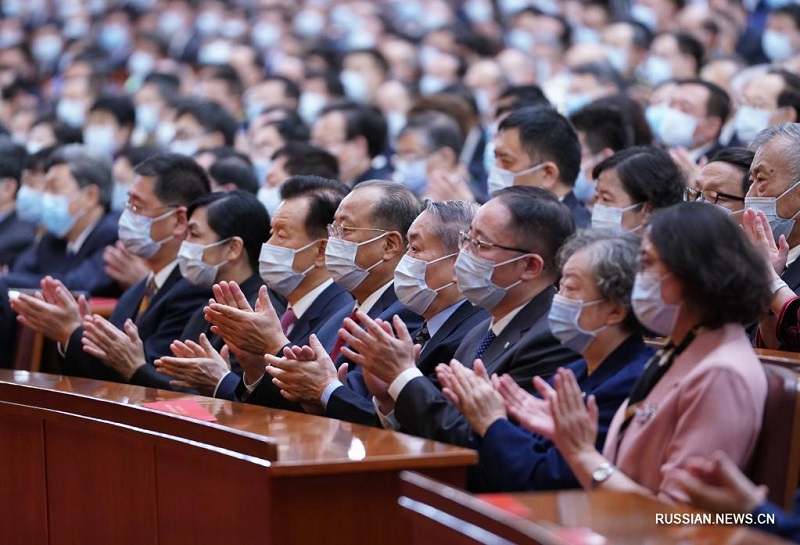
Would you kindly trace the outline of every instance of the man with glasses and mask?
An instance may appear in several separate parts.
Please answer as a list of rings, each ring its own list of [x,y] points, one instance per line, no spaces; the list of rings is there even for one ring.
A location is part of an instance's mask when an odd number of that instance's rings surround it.
[[[696,184],[697,188],[685,188],[684,193],[684,201],[698,201],[716,205],[720,207],[729,213],[740,211],[744,208],[745,195],[750,187],[750,168],[754,155],[752,151],[742,148],[725,148],[718,152],[700,171]]]
[[[23,317],[23,322],[59,344],[64,356],[61,370],[66,374],[150,386],[163,383],[153,364],[154,359],[170,352],[169,345],[179,337],[190,316],[208,300],[210,292],[207,288],[195,286],[181,276],[176,257],[187,230],[187,207],[193,201],[209,192],[209,181],[205,172],[190,158],[175,154],[159,154],[135,166],[137,178],[129,193],[129,200],[119,223],[119,236],[128,251],[144,259],[150,270],[147,278],[127,290],[119,300],[109,320],[96,316],[89,316],[85,300],[74,301],[61,282],[48,278],[42,281],[43,300],[22,296],[15,300],[12,308]]]

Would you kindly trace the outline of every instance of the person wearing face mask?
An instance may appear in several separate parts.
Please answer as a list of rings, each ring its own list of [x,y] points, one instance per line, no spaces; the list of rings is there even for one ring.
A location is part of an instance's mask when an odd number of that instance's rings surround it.
[[[122,96],[100,96],[89,109],[83,131],[83,142],[89,152],[103,158],[111,158],[128,144],[136,122],[135,108],[130,98]]]
[[[258,299],[263,284],[258,272],[258,258],[261,246],[269,236],[269,216],[252,193],[233,191],[228,193],[217,192],[202,196],[189,206],[187,235],[178,252],[178,263],[182,276],[193,284],[209,288],[222,282],[235,283],[248,304],[253,305]],[[235,354],[228,356],[229,367],[221,355],[225,342],[222,337],[212,332],[202,307],[193,314],[171,348],[175,358],[166,354],[154,361],[157,371],[173,378],[171,386],[196,390],[204,395],[233,399],[235,390],[243,371]],[[286,307],[282,299],[269,293],[271,306],[279,312]]]
[[[696,183],[697,188],[685,188],[684,201],[699,201],[718,206],[728,213],[744,210],[745,196],[750,186],[750,168],[754,156],[753,152],[744,148],[726,148],[717,153],[701,170]]]
[[[387,60],[377,49],[371,48],[353,50],[346,53],[342,62],[341,82],[347,97],[352,100],[367,103],[376,103],[376,94],[381,85],[387,80],[389,65]]]
[[[349,361],[341,350],[345,343],[338,333],[346,318],[357,319],[357,312],[372,318],[388,320],[397,315],[415,329],[421,326],[422,318],[399,301],[394,287],[394,272],[401,260],[407,244],[406,233],[420,212],[420,203],[407,188],[395,182],[375,180],[361,183],[342,200],[328,229],[329,235],[326,251],[326,266],[334,281],[349,292],[355,300],[355,305],[345,307],[338,313],[333,315],[309,339],[309,343],[316,348],[313,359],[299,363],[303,366],[303,376],[299,377],[291,370],[296,369],[297,362],[269,354],[264,357],[270,364],[267,371],[274,378],[273,383],[290,399],[301,401],[307,411],[324,412],[333,393],[344,386],[337,377],[337,370]],[[336,339],[330,348],[324,345],[330,339]]]
[[[641,236],[653,210],[681,202],[685,185],[683,174],[666,151],[652,147],[632,147],[620,151],[596,165],[591,174],[596,181],[597,197],[592,213],[592,228],[600,228],[618,232],[631,232]]]
[[[744,328],[765,313],[770,298],[768,270],[758,250],[741,229],[719,209],[696,203],[681,203],[655,212],[641,246],[640,263],[631,298],[634,313],[644,327],[668,338],[665,346],[654,355],[634,385],[630,395],[615,414],[601,452],[596,445],[596,430],[592,422],[597,411],[596,401],[588,399],[588,410],[572,373],[563,369],[557,374],[553,389],[543,393],[552,410],[553,426],[550,436],[583,488],[636,492],[675,502],[686,502],[688,497],[676,478],[688,458],[707,457],[718,450],[726,452],[740,469],[748,466],[760,433],[768,382]],[[726,241],[724,252],[720,248],[720,240]]]
[[[234,147],[238,125],[237,121],[230,113],[216,102],[191,100],[185,102],[176,110],[175,137],[169,147],[171,152],[185,155],[191,157],[202,149],[212,148],[224,146]]]
[[[670,80],[693,78],[697,76],[705,53],[702,43],[689,34],[681,32],[663,32],[654,38],[649,50],[648,56],[639,66],[637,70],[637,76],[647,84],[653,87]]]
[[[225,383],[217,390],[216,397],[243,400],[252,404],[301,411],[300,406],[285,399],[269,379],[264,380],[263,353],[278,353],[286,344],[306,344],[310,334],[319,330],[325,322],[344,308],[352,309],[353,299],[347,291],[335,284],[325,266],[325,248],[328,240],[327,226],[333,219],[334,212],[348,190],[339,182],[314,176],[296,176],[288,179],[281,187],[282,200],[272,219],[272,237],[260,248],[259,273],[267,286],[287,299],[288,305],[283,313],[273,306],[265,309],[263,305],[254,312],[230,312],[230,322],[219,328],[238,347],[237,356],[244,370],[241,380],[234,381],[226,377],[228,395],[224,395]],[[335,335],[322,339],[326,346],[333,347]]]
[[[159,154],[135,166],[138,177],[130,191],[128,205],[119,220],[119,237],[129,252],[146,260],[150,271],[147,277],[127,290],[120,298],[109,320],[96,316],[86,316],[76,301],[69,296],[60,282],[48,279],[42,283],[44,301],[23,296],[15,300],[13,308],[25,318],[26,323],[49,338],[58,342],[65,356],[60,368],[64,374],[170,389],[169,378],[158,373],[153,365],[153,359],[169,353],[170,344],[179,337],[192,313],[206,304],[211,293],[208,287],[196,286],[183,277],[178,262],[178,252],[187,230],[187,206],[210,191],[207,174],[191,159],[175,154]]]
[[[512,186],[533,186],[548,190],[569,208],[577,228],[589,227],[591,215],[575,196],[573,189],[579,170],[581,151],[577,134],[567,119],[550,107],[526,107],[514,111],[500,123],[495,140],[495,165],[489,174],[488,187],[490,195],[500,189]]]
[[[37,228],[36,223],[27,221],[21,218],[17,210],[17,197],[21,189],[21,182],[23,166],[26,156],[23,146],[7,143],[0,143],[0,267],[11,267],[18,256],[34,243]]]
[[[631,308],[631,294],[638,263],[639,241],[636,237],[597,230],[587,230],[578,233],[563,246],[558,255],[562,274],[559,293],[554,298],[548,318],[552,332],[564,345],[580,354],[582,358],[564,367],[574,372],[582,392],[595,398],[599,410],[597,446],[601,448],[615,412],[627,397],[653,350],[644,344],[641,327]],[[536,432],[537,421],[548,422],[549,414],[545,401],[526,392],[505,376],[493,384],[457,366],[440,368],[440,380],[450,392],[448,396],[465,416],[475,432],[472,446],[480,452],[480,465],[471,470],[468,487],[474,491],[504,491],[578,488],[578,482],[551,440]],[[545,389],[542,379],[534,379],[541,389]],[[520,425],[510,422],[512,416]]]
[[[560,345],[550,332],[546,317],[556,290],[553,284],[556,277],[554,263],[556,251],[574,231],[574,224],[568,211],[548,192],[540,188],[514,187],[500,191],[477,211],[468,232],[460,232],[461,249],[454,265],[455,277],[459,291],[469,302],[486,310],[490,316],[467,332],[454,353],[454,358],[469,364],[480,358],[490,373],[507,374],[528,388],[533,376],[550,374],[559,366],[575,359],[575,353]],[[380,371],[383,365],[373,358],[364,358],[361,362],[366,370],[386,381],[394,376],[386,391],[394,402],[394,419],[403,430],[414,435],[460,445],[469,445],[471,432],[468,422],[446,398],[436,385],[412,364],[397,374]],[[391,325],[402,330],[402,321],[394,320]],[[356,352],[363,342],[352,345]],[[356,329],[347,326],[351,336]],[[414,330],[406,324],[405,331]],[[277,363],[270,357],[270,365]]]
[[[783,69],[774,69],[761,76],[754,78],[747,82],[742,91],[741,103],[734,118],[734,125],[737,139],[744,145],[749,144],[759,132],[771,125],[798,121],[798,114],[797,105],[800,105],[800,76]]]
[[[342,350],[359,367],[346,375],[346,388],[336,388],[329,401],[326,414],[335,418],[368,425],[382,425],[390,429],[400,426],[392,416],[394,401],[388,391],[388,385],[408,369],[415,368],[426,377],[434,379],[435,366],[450,359],[468,331],[487,319],[485,309],[471,305],[459,291],[454,279],[454,265],[459,249],[459,233],[468,229],[477,208],[476,204],[463,201],[430,202],[408,230],[408,249],[395,270],[395,288],[399,300],[409,309],[421,315],[425,320],[419,330],[409,332],[399,325],[399,319],[393,323],[399,333],[397,338],[385,332],[381,333],[375,321],[365,315],[360,315],[359,320],[367,329],[363,330],[353,321],[346,321],[344,339],[349,345]],[[420,344],[420,353],[416,354],[414,344]]]
[[[800,49],[800,6],[789,4],[771,9],[768,15],[765,29],[762,35],[761,42],[762,50],[769,60],[775,63],[779,63],[788,59]]]

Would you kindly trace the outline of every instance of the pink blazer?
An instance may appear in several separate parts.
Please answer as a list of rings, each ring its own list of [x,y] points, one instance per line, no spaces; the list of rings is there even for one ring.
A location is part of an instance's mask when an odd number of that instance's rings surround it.
[[[626,400],[614,416],[604,447],[604,455],[629,477],[666,501],[688,501],[671,478],[671,473],[693,455],[707,457],[717,450],[725,451],[742,469],[748,464],[761,428],[767,389],[766,378],[760,362],[754,352],[742,326],[737,324],[729,324],[715,330],[700,329],[696,338],[677,359],[640,405],[622,440],[618,442],[618,433],[627,404]]]

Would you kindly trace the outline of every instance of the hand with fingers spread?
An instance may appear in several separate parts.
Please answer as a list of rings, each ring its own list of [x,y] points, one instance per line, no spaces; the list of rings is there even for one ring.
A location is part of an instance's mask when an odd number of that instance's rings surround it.
[[[437,368],[437,375],[444,386],[443,393],[463,414],[475,432],[482,437],[495,421],[507,418],[502,397],[494,389],[484,365],[480,359],[476,359],[474,363],[474,371],[467,368],[454,358],[450,363],[450,374],[442,370],[440,375],[440,369],[446,366],[440,364]]]
[[[255,309],[251,309],[244,294],[235,282],[222,282],[213,288],[216,302],[211,303],[204,310],[206,320],[212,324],[211,331],[245,351],[255,354],[275,354],[289,342],[282,330],[279,319],[270,301],[266,286],[261,287]]]
[[[554,424],[554,431],[552,439],[564,458],[568,460],[579,455],[589,453],[596,453],[596,442],[598,430],[598,408],[593,395],[585,402],[579,386],[571,370],[559,369],[554,378],[554,390],[545,392]]]
[[[131,379],[139,367],[146,364],[146,359],[143,345],[138,333],[138,329],[132,320],[128,319],[124,325],[124,331],[121,331],[109,321],[98,315],[84,317],[83,323],[84,331],[82,340],[83,350],[90,355],[104,361],[127,380]]]
[[[42,291],[33,296],[22,294],[17,298],[10,301],[10,306],[18,315],[17,320],[22,324],[41,333],[50,339],[65,345],[73,331],[80,327],[83,316],[89,314],[89,306],[85,298],[82,294],[77,301],[61,282],[48,276],[41,281]]]
[[[518,421],[523,428],[552,440],[554,429],[554,424],[547,398],[547,392],[552,390],[548,383],[539,377],[533,379],[535,388],[543,395],[541,399],[530,394],[523,389],[508,375],[503,375],[492,381],[495,388],[504,400],[505,407],[509,414]]]
[[[285,348],[283,357],[277,357],[266,353],[263,360],[267,363],[266,372],[273,377],[272,383],[279,388],[283,396],[290,401],[309,403],[319,403],[323,393],[327,386],[338,379],[336,368],[324,348],[315,335],[311,334],[309,341],[309,346]]]
[[[169,382],[171,386],[198,390],[201,394],[212,396],[221,379],[230,371],[229,350],[227,346],[223,347],[222,352],[218,352],[211,344],[205,334],[200,334],[199,344],[189,340],[184,342],[176,341],[172,343],[171,349],[175,357],[164,357],[157,359],[154,363],[159,372],[177,379]]]
[[[144,259],[133,254],[126,249],[122,241],[117,241],[115,245],[106,246],[103,255],[105,273],[118,282],[123,289],[126,289],[145,279],[151,270]]]
[[[767,490],[765,486],[759,486],[750,481],[728,455],[721,451],[716,451],[710,459],[690,458],[683,468],[674,471],[673,475],[678,484],[688,495],[693,505],[716,513],[750,513],[766,499]]]
[[[742,219],[742,226],[747,236],[755,243],[778,276],[783,273],[786,266],[789,249],[789,245],[784,235],[781,235],[777,241],[775,241],[771,228],[765,214],[761,211],[756,211],[752,209],[745,209]]]
[[[415,367],[421,346],[415,345],[405,324],[399,316],[395,315],[391,324],[382,320],[374,320],[359,310],[358,317],[361,325],[348,318],[344,322],[344,326],[338,333],[345,343],[341,353],[351,361],[359,365],[382,381],[390,384],[404,370]]]

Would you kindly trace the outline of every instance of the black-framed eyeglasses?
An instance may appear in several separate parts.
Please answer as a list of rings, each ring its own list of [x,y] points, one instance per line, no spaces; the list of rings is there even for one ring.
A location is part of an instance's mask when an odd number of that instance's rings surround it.
[[[128,200],[125,204],[125,208],[129,210],[134,214],[139,215],[147,215],[148,212],[155,213],[160,210],[164,210],[176,208],[178,207],[178,205],[170,204],[156,207],[152,208],[141,207],[133,204]]]
[[[702,190],[694,188],[684,188],[684,201],[689,202],[693,202],[697,201],[715,204],[721,199],[741,202],[745,202],[745,198],[710,189]]]
[[[466,246],[469,243],[476,251],[481,249],[488,250],[494,248],[498,248],[510,251],[525,253],[532,253],[531,250],[506,246],[496,243],[484,241],[477,238],[473,237],[468,233],[462,230],[463,231],[459,231],[459,241],[462,248]]]

